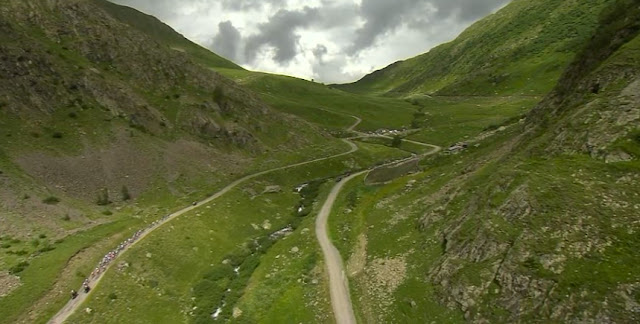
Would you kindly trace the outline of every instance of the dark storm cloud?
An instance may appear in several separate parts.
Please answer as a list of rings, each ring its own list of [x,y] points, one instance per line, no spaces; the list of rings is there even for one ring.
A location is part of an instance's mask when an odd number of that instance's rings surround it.
[[[320,62],[324,61],[323,60],[323,58],[328,52],[328,51],[327,47],[321,44],[318,44],[312,51],[313,54],[316,59]]]
[[[359,15],[359,5],[350,2],[346,3],[336,3],[333,1],[327,1],[325,0],[319,8],[319,14],[320,16],[317,23],[317,27],[325,29],[338,28],[351,28],[355,25]]]
[[[411,29],[417,30],[427,28],[431,25],[444,23],[449,18],[451,23],[464,24],[484,16],[509,0],[363,0],[359,6],[351,1],[322,0],[319,8],[306,7],[302,10],[296,11],[281,9],[266,22],[258,26],[260,32],[245,38],[244,57],[246,62],[252,62],[260,50],[267,45],[275,49],[274,59],[280,63],[286,64],[298,54],[296,29],[312,26],[325,29],[338,28],[351,29],[355,36],[351,44],[343,49],[347,54],[354,55],[374,45],[380,38],[393,33],[401,26],[407,26]],[[162,20],[168,20],[176,16],[180,8],[196,5],[213,4],[218,1],[196,0],[175,1],[171,0],[111,0],[116,3],[132,6],[140,10],[157,16]],[[219,34],[211,41],[212,48],[224,55],[234,54],[233,58],[238,59],[239,33],[231,24],[220,26]],[[285,8],[287,0],[220,0],[218,3],[223,10],[242,12],[254,10],[261,10],[268,6],[273,9]],[[354,21],[359,18],[364,21],[364,25],[356,29]],[[236,47],[229,47],[232,43]],[[435,12],[429,10],[430,6]]]
[[[294,11],[281,9],[266,22],[258,25],[259,33],[247,37],[244,50],[246,62],[253,62],[260,51],[266,46],[270,46],[276,50],[273,59],[280,64],[286,64],[298,55],[300,51],[298,41],[300,37],[296,32],[299,28],[305,28],[327,30],[334,28],[347,28],[357,18],[358,6],[352,3],[342,4],[337,4],[331,1],[323,1],[322,6],[317,8],[304,7],[302,10]]]
[[[296,33],[296,29],[310,25],[319,18],[319,9],[306,7],[300,11],[280,10],[266,22],[258,25],[260,32],[247,38],[245,49],[245,57],[248,62],[253,62],[260,51],[265,45],[271,46],[276,50],[273,59],[280,64],[285,64],[292,60],[298,53],[297,44],[299,37]]]
[[[356,31],[356,38],[353,44],[349,49],[349,54],[355,54],[359,51],[372,45],[378,37],[386,33],[391,32],[403,23],[411,12],[412,8],[416,6],[418,2],[425,2],[420,0],[398,0],[394,1],[378,0],[363,0],[361,5],[360,12],[362,16],[366,21],[363,27]]]
[[[226,58],[233,60],[239,60],[240,58],[238,55],[241,42],[241,35],[239,31],[234,27],[231,21],[226,21],[218,24],[219,33],[212,39],[211,49],[218,54]]]

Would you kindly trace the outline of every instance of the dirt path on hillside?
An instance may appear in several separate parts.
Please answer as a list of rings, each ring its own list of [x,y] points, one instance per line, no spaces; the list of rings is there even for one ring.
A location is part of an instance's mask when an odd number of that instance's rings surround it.
[[[348,116],[357,120],[354,124],[345,130],[353,132],[359,136],[348,138],[353,139],[369,137],[376,137],[388,139],[393,139],[392,137],[384,135],[369,134],[355,130],[355,129],[362,121],[362,119],[356,116],[350,115],[340,112],[338,112],[322,108],[316,108],[316,109],[325,111],[331,113],[335,114]],[[429,144],[407,139],[402,139],[402,141],[426,147],[432,147],[435,151],[428,152],[422,156],[430,155],[437,152],[441,149],[440,147],[435,145]]]
[[[345,184],[351,180],[374,169],[373,168],[368,170],[362,171],[349,176],[343,179],[333,187],[329,195],[325,201],[316,219],[316,235],[323,254],[329,276],[331,303],[335,318],[337,324],[357,324],[350,296],[348,280],[342,258],[339,252],[329,238],[327,225],[334,203]],[[412,157],[399,161],[395,161],[382,166],[385,166],[397,163],[402,163],[412,159],[419,158],[437,153],[442,149],[438,146],[417,142],[414,143],[433,148],[432,150],[417,157]]]
[[[354,143],[347,139],[341,140],[350,146],[350,150],[346,152],[331,156],[285,166],[263,171],[246,176],[233,182],[205,200],[199,202],[195,205],[190,206],[171,214],[161,222],[144,230],[136,240],[131,244],[127,246],[110,262],[109,266],[96,277],[89,281],[89,286],[94,288],[88,293],[83,293],[82,289],[78,289],[79,294],[77,298],[71,300],[55,315],[49,320],[48,324],[60,324],[65,322],[95,290],[106,272],[116,263],[115,261],[128,250],[144,239],[148,235],[160,227],[174,219],[182,215],[198,208],[220,197],[242,183],[248,180],[270,173],[286,169],[313,163],[335,158],[347,155],[355,152],[359,149]],[[360,118],[353,116],[357,121],[347,129],[353,130],[362,120]]]
[[[81,289],[78,289],[79,294],[77,298],[71,300],[55,315],[49,320],[48,324],[60,324],[66,321],[98,287],[99,283],[107,272],[125,252],[143,240],[154,231],[177,217],[201,207],[220,197],[245,181],[273,172],[344,156],[355,152],[359,149],[357,145],[348,139],[341,140],[350,146],[349,151],[331,156],[298,163],[255,173],[236,180],[208,198],[194,205],[187,207],[169,215],[161,221],[143,230],[134,242],[126,246],[109,264],[105,270],[89,281],[89,286],[93,288],[89,293],[83,293]],[[345,276],[343,281],[338,280],[340,273],[344,274],[344,267],[339,253],[331,243],[326,234],[326,223],[333,204],[343,185],[352,178],[370,171],[366,170],[343,179],[332,191],[330,198],[325,203],[328,207],[322,222],[317,221],[316,233],[319,234],[318,225],[325,237],[321,243],[327,264],[330,268],[331,298],[338,323],[355,323],[355,319]],[[346,130],[353,131],[363,120],[352,115],[356,122]],[[441,149],[437,146],[421,143],[422,145],[431,146],[434,150],[424,155],[433,154]],[[325,253],[325,247],[329,251]],[[320,234],[317,239],[321,239]]]
[[[387,136],[385,135],[369,134],[357,131],[353,132],[359,135],[358,136],[350,138],[351,139],[363,138],[370,137],[375,137],[389,139],[393,139],[393,137]],[[430,147],[439,151],[441,147],[431,144],[429,144],[416,141],[403,138],[402,141],[426,147]],[[426,155],[434,154],[432,152],[428,152]]]
[[[356,121],[353,125],[348,128],[347,127],[347,131],[354,131],[354,130],[362,121],[362,119],[356,116],[350,116],[352,117],[357,120]]]
[[[345,184],[352,179],[370,171],[366,170],[352,175],[343,179],[337,184],[332,189],[321,209],[316,220],[316,235],[324,256],[325,261],[329,276],[331,302],[335,318],[337,324],[356,324],[356,321],[350,297],[348,282],[341,256],[338,250],[332,243],[328,236],[327,223],[334,203],[338,195]]]

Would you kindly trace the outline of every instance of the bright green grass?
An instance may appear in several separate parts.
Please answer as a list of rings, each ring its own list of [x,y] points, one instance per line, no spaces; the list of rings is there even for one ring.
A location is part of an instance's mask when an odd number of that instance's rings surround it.
[[[264,229],[256,230],[250,224],[262,225],[264,220],[268,218],[276,229],[285,225],[276,219],[280,206],[293,205],[295,198],[292,193],[264,196],[257,199],[250,204],[244,202],[250,198],[238,188],[210,205],[175,220],[161,228],[128,252],[120,259],[132,265],[125,271],[121,272],[113,270],[108,273],[86,306],[95,310],[93,316],[77,312],[71,321],[92,322],[110,322],[114,323],[142,318],[152,321],[148,314],[156,314],[158,320],[169,322],[184,322],[189,320],[186,314],[191,308],[190,290],[206,271],[221,263],[225,255],[248,241],[251,237],[266,233]],[[116,301],[111,301],[108,297],[112,292],[120,296]],[[264,199],[269,199],[271,203],[267,203]]]
[[[354,119],[348,116],[353,115],[364,119],[357,129],[366,130],[375,130],[381,128],[395,128],[408,127],[416,108],[407,102],[395,99],[370,96],[361,96],[348,93],[324,85],[290,77],[253,72],[221,69],[220,73],[253,90],[260,94],[265,101],[275,108],[285,112],[293,114],[331,129],[341,129],[353,124]],[[324,110],[339,113],[332,116]]]
[[[201,183],[188,183],[188,185],[199,189],[185,196],[177,196],[162,187],[144,194],[136,200],[139,206],[152,206],[152,208],[127,208],[119,214],[136,215],[148,220],[156,219],[189,204],[194,200],[198,200],[220,188],[224,184],[241,175],[230,175],[225,177],[219,177],[214,183],[208,180]],[[359,168],[372,164],[380,158],[393,159],[405,156],[404,152],[397,150],[365,144],[361,144],[361,151],[353,156],[348,156],[338,160],[319,163],[321,167],[314,168],[317,173],[328,172],[332,174],[342,173],[354,167]],[[344,143],[340,142],[342,146],[312,146],[295,154],[281,154],[272,156],[268,159],[258,160],[254,163],[256,170],[264,170],[265,168],[307,160],[343,152],[348,148]],[[37,300],[47,289],[46,281],[33,282],[29,280],[25,280],[21,289],[3,300],[7,302],[17,300],[16,305],[22,303],[22,307],[13,307],[10,309],[22,309],[31,305],[33,300]],[[38,273],[39,278],[51,280],[63,269],[49,266],[44,273],[43,268],[32,265],[27,268]],[[56,302],[54,307],[49,307],[42,319],[43,321],[54,312],[56,306],[61,306],[66,300],[65,294]],[[58,267],[63,267],[65,257],[55,253],[55,259],[52,264],[57,262]],[[17,264],[22,258],[13,256],[6,260],[8,267]],[[289,171],[276,176],[278,180],[288,179],[293,174]],[[91,258],[97,260],[105,251],[97,251]],[[20,291],[32,290],[39,292],[25,295]],[[298,176],[302,177],[314,176],[305,171]],[[277,206],[293,204],[290,202],[279,202]],[[136,218],[132,218],[127,221],[137,223],[141,222]],[[94,239],[98,240],[103,233],[99,232]],[[15,245],[10,250],[20,250],[19,246]],[[76,251],[85,247],[86,246],[75,246]],[[72,282],[67,286],[75,287],[76,283]],[[68,240],[75,239],[75,235],[66,239]],[[89,268],[93,266],[93,264],[86,264]],[[22,245],[29,244],[22,241]],[[65,200],[65,204],[71,202]],[[233,227],[230,223],[227,227]],[[108,235],[114,235],[116,231]]]
[[[70,255],[85,248],[107,236],[122,232],[126,233],[131,228],[116,227],[108,231],[97,229],[92,230],[92,241],[87,242],[83,234],[73,235],[65,239],[64,245],[53,244],[56,249],[36,258],[34,263],[29,259],[30,265],[20,274],[23,279],[23,285],[9,296],[1,301],[12,307],[2,308],[8,312],[3,318],[13,319],[49,290],[52,284],[64,267],[66,261]],[[204,181],[200,183],[187,183],[199,189],[186,196],[177,196],[163,187],[147,192],[136,200],[139,206],[147,206],[152,208],[126,208],[119,215],[136,215],[135,218],[127,218],[124,224],[136,224],[136,228],[141,227],[139,217],[152,220],[188,205],[194,200],[202,199],[205,195],[217,189],[237,176],[230,175],[225,177],[219,177],[216,182]],[[255,169],[264,169],[273,163],[279,165],[296,162],[329,155],[345,151],[347,147],[311,147],[294,155],[276,155],[270,163],[256,162]],[[32,246],[30,241],[12,245],[7,251],[15,251],[26,250],[28,254],[44,246],[46,240],[41,240],[40,245]],[[49,306],[44,312],[41,319],[44,321],[66,302],[67,296],[63,295],[53,306]],[[24,260],[25,256],[8,255],[2,258],[2,262],[8,268]],[[95,264],[104,251],[96,251],[87,264],[88,270]],[[69,289],[77,287],[79,278],[65,278]],[[47,267],[39,266],[39,259],[47,257]],[[73,202],[61,196],[65,204],[73,206]],[[287,162],[277,161],[277,156],[281,156]],[[80,210],[86,209],[84,205],[77,205]],[[115,242],[106,249],[112,248],[119,242]],[[3,168],[4,172],[9,172],[11,168]],[[87,213],[91,216],[91,211],[87,208]],[[61,220],[59,221],[65,225],[70,225]],[[38,197],[32,197],[28,199],[38,199]],[[66,246],[72,242],[77,244]],[[38,278],[37,282],[31,278]],[[84,271],[85,274],[91,271]]]
[[[354,252],[358,241],[358,236],[364,234],[367,238],[367,259],[369,263],[374,259],[404,254],[408,251],[416,251],[407,257],[407,263],[411,265],[423,263],[426,258],[435,259],[440,253],[440,246],[436,244],[427,245],[419,243],[423,240],[422,234],[415,230],[415,222],[406,220],[392,226],[388,221],[395,214],[386,209],[382,210],[376,207],[384,198],[404,188],[408,178],[400,179],[384,187],[374,187],[364,185],[361,177],[349,183],[339,198],[330,219],[331,236],[346,263]],[[392,294],[395,300],[390,309],[380,306],[375,298],[368,295],[367,279],[362,276],[362,272],[350,278],[351,293],[359,320],[363,322],[384,322],[388,321],[426,323],[433,321],[440,323],[459,323],[463,321],[459,314],[440,305],[436,293],[419,268],[410,267],[404,283]],[[396,202],[394,206],[396,211],[401,211],[411,204],[413,196]],[[433,173],[421,174],[417,179],[423,179]],[[365,271],[371,266],[367,264]]]
[[[433,147],[421,145],[404,141],[396,148],[409,153],[418,154],[426,153],[432,151]],[[391,147],[392,139],[383,138],[379,137],[365,137],[361,138],[357,138],[356,141],[366,143],[379,145],[389,147]]]
[[[314,217],[307,217],[291,235],[278,241],[263,257],[259,266],[253,274],[246,291],[236,307],[243,311],[243,316],[237,320],[231,321],[241,323],[249,322],[272,323],[300,322],[305,323],[331,323],[332,319],[328,291],[322,288],[327,286],[324,265],[321,252],[316,242]],[[310,215],[315,215],[325,199],[334,182],[328,181],[325,185]],[[294,253],[296,247],[300,251]]]
[[[435,206],[419,200],[435,192],[454,177],[463,174],[462,167],[483,160],[515,132],[509,130],[460,155],[432,157],[422,164],[429,168],[422,174],[398,179],[385,186],[369,187],[356,179],[345,187],[338,200],[330,221],[331,236],[346,262],[354,251],[359,234],[367,235],[367,260],[404,255],[409,266],[404,283],[393,293],[394,301],[390,308],[376,307],[376,300],[367,299],[368,287],[362,273],[351,278],[352,293],[358,315],[362,321],[439,322],[463,322],[461,314],[443,307],[441,296],[448,293],[441,287],[433,287],[423,276],[440,263],[444,252],[441,237],[443,229],[462,226],[449,235],[449,244],[454,246],[474,241],[480,230],[499,242],[512,242],[518,238],[515,250],[525,249],[533,255],[518,269],[524,274],[557,282],[559,287],[549,297],[559,302],[565,299],[565,294],[579,295],[585,290],[578,307],[579,311],[598,309],[600,301],[607,298],[621,302],[614,294],[617,285],[635,282],[639,279],[633,268],[639,265],[634,253],[640,243],[623,224],[630,224],[635,214],[631,197],[640,194],[633,183],[620,181],[637,172],[639,165],[635,162],[608,164],[580,155],[562,155],[549,158],[527,158],[517,155],[510,159],[486,164],[466,181],[455,185],[461,191],[448,205],[442,219],[422,228],[420,219]],[[564,244],[585,244],[585,231],[591,244],[609,239],[616,243],[601,252],[592,251],[583,257],[568,257],[565,271],[558,275],[543,269],[538,258],[547,254],[558,253],[555,230],[567,230],[577,226],[582,228],[563,237]],[[493,259],[477,262],[460,259],[461,269],[451,274],[449,280],[452,285],[477,286],[492,278],[490,270],[497,260]],[[520,221],[506,220],[496,212],[514,191],[524,185],[536,204],[535,214]],[[495,322],[507,322],[509,313],[501,307],[493,284],[474,309]],[[628,203],[608,206],[605,197],[615,197]],[[521,317],[532,321],[551,314],[532,313]],[[473,217],[462,217],[471,203],[475,206]],[[627,316],[618,308],[612,315],[621,320]],[[398,212],[405,216],[396,222],[390,222]],[[406,186],[411,178],[417,181],[410,189]],[[525,239],[520,236],[523,232],[531,234]]]
[[[539,97],[435,97],[431,98],[416,99],[418,103],[424,107],[422,111],[427,114],[423,129],[408,137],[417,141],[439,145],[445,147],[460,141],[465,141],[471,139],[485,130],[491,128],[496,128],[508,121],[516,122],[538,102]]]
[[[379,301],[368,296],[367,279],[362,272],[350,278],[352,298],[359,319],[364,322],[383,322],[394,321],[412,323],[428,323],[432,321],[439,323],[463,323],[462,313],[449,309],[442,305],[439,292],[425,277],[425,270],[436,263],[442,252],[442,247],[437,234],[437,224],[421,231],[418,220],[429,206],[426,202],[422,203],[420,199],[432,194],[460,173],[460,165],[479,158],[496,149],[497,145],[511,136],[513,131],[506,131],[510,134],[502,134],[477,148],[471,148],[460,155],[453,156],[439,155],[426,158],[422,165],[426,166],[426,171],[416,175],[399,178],[384,186],[367,186],[362,181],[362,177],[347,184],[339,196],[329,221],[331,237],[346,263],[355,251],[359,235],[367,235],[367,261],[371,262],[376,258],[383,258],[404,255],[408,268],[405,280],[392,295],[395,300],[390,307],[378,306]],[[416,181],[412,185],[408,186],[410,180]]]
[[[151,313],[168,321],[187,321],[192,311],[191,289],[209,269],[221,263],[227,254],[250,242],[252,238],[270,233],[286,226],[293,216],[293,209],[299,198],[291,189],[299,184],[314,179],[330,177],[329,181],[333,182],[332,177],[350,170],[366,167],[382,159],[395,159],[406,156],[404,152],[374,145],[361,143],[361,150],[350,156],[346,156],[263,176],[241,185],[216,201],[167,224],[125,254],[121,260],[129,262],[131,266],[124,271],[111,270],[85,306],[94,309],[93,316],[82,312],[75,314],[71,321],[92,322],[120,322],[138,318],[144,318]],[[273,184],[281,185],[284,191],[277,194],[259,195],[265,187]],[[272,301],[276,305],[291,305],[294,299],[285,298]],[[296,267],[306,266],[312,260],[300,260],[288,273],[295,272]],[[291,286],[285,296],[305,293]],[[300,318],[309,318],[310,314],[299,304]],[[272,228],[264,230],[265,220],[269,220]],[[277,321],[277,313],[265,315]],[[121,297],[113,300],[108,297],[111,293]],[[252,285],[262,285],[255,281],[259,279],[252,280]]]

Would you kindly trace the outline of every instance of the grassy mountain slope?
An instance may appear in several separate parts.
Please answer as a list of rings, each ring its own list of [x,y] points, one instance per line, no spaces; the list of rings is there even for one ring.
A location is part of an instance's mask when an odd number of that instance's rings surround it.
[[[255,93],[212,71],[211,66],[232,68],[209,53],[199,59],[198,52],[172,50],[172,45],[187,46],[149,34],[141,27],[132,28],[103,3],[94,1],[31,1],[1,0],[0,5],[0,240],[0,317],[3,322],[34,322],[45,308],[57,305],[67,297],[62,291],[75,287],[83,275],[78,269],[90,268],[104,252],[112,248],[132,231],[168,212],[203,197],[243,173],[347,150],[343,142],[331,139],[312,124],[269,107]],[[149,30],[163,30],[149,17]]]
[[[412,101],[406,101],[360,94],[356,95],[333,87],[292,77],[262,73],[219,66],[214,69],[220,73],[260,94],[261,99],[282,112],[293,114],[329,130],[341,130],[353,123],[352,115],[360,117],[364,120],[359,126],[360,130],[375,130],[385,128],[411,128],[418,110],[423,109],[425,114],[434,116],[424,126],[424,131],[415,138],[445,145],[475,134],[485,128],[522,114],[530,109],[539,98],[503,98],[483,100],[480,104],[483,109],[476,109],[475,100],[458,99],[434,100],[422,98]],[[177,34],[166,31],[162,28],[155,27],[143,29],[166,43],[171,44]],[[443,128],[450,128],[452,119],[465,125],[466,130],[458,134],[445,136],[445,132],[439,132]],[[142,15],[133,9],[116,6],[115,8],[134,15]],[[196,62],[211,67],[212,65],[193,56],[193,52],[188,52]],[[145,17],[132,16],[139,20]],[[445,106],[452,109],[439,109]],[[152,21],[148,25],[155,26]]]
[[[469,47],[456,45],[459,51],[451,79],[434,88],[442,93],[483,94],[486,74],[462,80],[468,71],[513,73],[497,84],[499,94],[527,94],[494,98],[412,96],[410,100],[352,93],[295,78],[245,71],[189,42],[153,18],[130,9],[95,0],[47,1],[0,0],[0,227],[0,296],[0,323],[43,323],[66,303],[68,289],[75,288],[103,255],[144,224],[211,192],[242,173],[344,151],[343,144],[319,131],[319,126],[336,134],[356,121],[351,115],[364,119],[359,130],[420,127],[413,136],[440,144],[476,137],[469,149],[458,155],[443,155],[423,162],[425,172],[374,187],[352,182],[332,219],[332,236],[345,259],[360,320],[366,323],[559,321],[634,322],[638,302],[637,252],[638,140],[639,65],[636,10],[632,1],[617,1],[597,23],[596,15],[606,2],[596,1],[587,6],[577,1],[516,1],[504,12],[474,26],[465,35],[496,30],[490,40],[513,35],[499,24],[545,36],[497,56],[495,70],[466,52],[498,45],[478,36],[468,37]],[[84,306],[92,310],[75,313],[70,322],[93,323],[154,322],[211,322],[211,313],[221,306],[220,322],[331,322],[326,275],[313,233],[313,216],[337,175],[410,154],[407,147],[396,149],[374,142],[358,143],[359,153],[262,176],[245,183],[215,201],[174,220],[123,255]],[[598,23],[600,30],[563,76],[555,91],[526,116],[537,95],[547,92]],[[525,8],[537,19],[522,19],[520,28],[501,15],[512,14],[521,19]],[[548,67],[523,88],[522,73]],[[96,198],[107,190],[114,203],[97,207]],[[292,188],[315,179],[311,192],[295,193]],[[292,235],[271,235],[290,225]],[[551,42],[549,32],[569,31]],[[282,187],[278,193],[264,190],[273,184]],[[432,91],[410,86],[406,93]],[[134,199],[124,200],[123,185]]]
[[[196,181],[199,168],[214,156],[220,165],[205,168],[213,173],[226,174],[236,167],[227,168],[229,159],[234,156],[232,165],[240,166],[261,152],[268,150],[291,151],[287,148],[309,144],[308,139],[324,140],[311,126],[290,116],[274,112],[253,94],[221,76],[192,62],[187,55],[167,48],[146,35],[120,23],[92,1],[47,4],[37,2],[5,1],[3,8],[2,77],[0,88],[2,103],[3,155],[33,177],[52,188],[56,186],[72,196],[92,201],[102,187],[116,193],[123,184],[129,186],[135,196],[142,194],[162,173],[170,175],[167,182]],[[130,183],[109,183],[127,175],[132,178]],[[177,159],[173,152],[181,152],[192,161]],[[299,133],[288,131],[283,125],[296,125]],[[98,165],[103,172],[91,170]]]
[[[346,144],[323,133],[316,124],[336,133],[355,123],[354,115],[363,117],[362,129],[399,128],[409,124],[415,109],[410,103],[391,99],[357,96],[308,81],[245,71],[198,47],[193,49],[182,37],[155,19],[127,8],[100,1],[30,1],[2,0],[0,8],[0,241],[0,323],[29,323],[45,321],[66,302],[68,289],[77,287],[104,253],[145,224],[205,196],[244,173],[346,151]],[[207,215],[230,215],[222,224],[216,217],[199,224],[194,215],[185,216],[182,229],[159,234],[153,242],[162,250],[147,266],[158,269],[186,266],[184,278],[171,273],[154,275],[151,281],[172,287],[169,295],[157,296],[157,289],[141,290],[125,280],[107,281],[124,303],[140,293],[146,293],[130,320],[147,316],[168,298],[172,306],[161,309],[177,316],[186,307],[191,308],[193,292],[212,261],[224,257],[231,247],[244,246],[270,233],[269,228],[254,229],[254,225],[269,219],[275,229],[299,220],[293,211],[300,198],[288,190],[256,203],[252,194],[231,195],[229,199],[248,208],[233,210],[222,204]],[[377,144],[358,143],[361,150],[354,155],[302,169],[293,177],[291,172],[248,184],[247,192],[262,192],[265,182],[289,186],[317,178],[326,178],[389,159],[409,156],[407,151]],[[297,277],[278,278],[278,289],[290,291],[268,299],[247,296],[243,303],[257,309],[246,314],[259,320],[265,304],[299,310],[302,319],[326,315],[327,298],[320,291],[308,301],[319,304],[315,313],[293,302],[309,292],[296,289]],[[298,266],[317,276],[323,276],[316,257]],[[220,249],[209,250],[211,230],[216,232]],[[221,71],[256,91],[254,93],[213,71]],[[221,299],[199,297],[198,304],[209,305]],[[256,291],[273,289],[255,278]],[[194,246],[207,253],[183,253],[185,245],[190,252]],[[235,285],[245,285],[252,268]],[[136,276],[147,276],[146,269],[135,268]],[[314,241],[305,240],[310,252],[315,250]],[[110,311],[97,309],[95,313],[110,316]],[[186,237],[199,238],[195,246]],[[125,308],[111,307],[119,315]],[[163,243],[176,241],[173,249]],[[245,249],[235,251],[244,258]],[[212,311],[203,307],[199,315]]]
[[[447,146],[460,141],[468,140],[487,129],[497,128],[501,125],[520,118],[530,110],[542,98],[537,96],[451,97],[416,97],[409,99],[402,99],[366,94],[354,94],[329,86],[291,77],[246,71],[219,69],[220,73],[253,90],[274,108],[284,112],[296,115],[339,135],[341,130],[353,124],[353,116],[361,118],[363,122],[356,127],[360,131],[374,131],[384,129],[405,129],[407,138],[443,146]]]
[[[106,11],[114,18],[142,32],[151,37],[159,43],[168,46],[172,49],[186,52],[194,59],[198,62],[212,68],[243,69],[240,66],[190,41],[156,18],[132,8],[115,4],[106,0],[93,0],[95,4],[101,7]]]
[[[408,102],[394,99],[348,93],[326,85],[286,76],[247,71],[221,69],[220,73],[228,77],[260,94],[262,99],[278,110],[296,115],[328,129],[342,129],[354,123],[353,115],[359,117],[363,120],[357,129],[364,130],[374,130],[382,128],[410,128],[412,117],[418,108]]]
[[[351,124],[354,120],[348,115],[356,115],[362,117],[364,121],[362,128],[371,130],[383,127],[397,127],[408,126],[411,120],[411,116],[415,108],[408,103],[400,101],[358,96],[331,88],[321,84],[291,77],[248,71],[189,41],[155,18],[128,7],[118,5],[102,0],[92,0],[98,5],[102,7],[116,19],[137,29],[149,36],[164,46],[183,51],[195,62],[215,70],[260,94],[262,99],[273,107],[282,111],[300,116],[307,120],[331,129],[341,129]],[[388,117],[395,117],[391,121]]]
[[[383,127],[396,127],[409,126],[412,111],[416,109],[406,102],[357,96],[328,87],[324,85],[292,77],[257,72],[247,71],[233,63],[220,58],[215,54],[189,41],[155,18],[128,7],[117,5],[107,1],[95,0],[97,4],[103,6],[117,19],[138,29],[151,36],[162,44],[173,46],[179,49],[185,50],[194,61],[215,70],[262,95],[262,99],[277,109],[300,116],[307,120],[331,129],[341,129],[351,124],[354,120],[347,115],[354,115],[361,116],[364,120],[363,129],[375,129]],[[393,116],[398,118],[391,120],[386,118]],[[324,111],[317,108],[323,108],[330,111]],[[385,119],[382,123],[379,119]]]
[[[444,95],[493,95],[498,94],[539,95],[547,93],[555,84],[561,73],[574,56],[576,50],[591,34],[597,23],[597,15],[608,0],[589,1],[563,0],[515,0],[498,12],[483,19],[471,26],[452,42],[438,46],[427,53],[405,61],[398,62],[364,77],[356,83],[337,86],[348,91],[384,94],[405,95],[420,93]]]
[[[70,322],[97,323],[148,322],[164,320],[168,322],[211,323],[211,314],[219,307],[223,307],[218,321],[244,323],[248,322],[277,323],[292,321],[297,322],[328,323],[332,321],[328,292],[323,289],[327,283],[321,256],[313,231],[314,215],[333,184],[336,175],[372,165],[380,160],[405,157],[410,154],[397,150],[382,149],[380,145],[360,144],[361,150],[351,155],[268,174],[244,183],[219,199],[174,221],[128,252],[121,260],[131,265],[108,273],[100,285],[100,290],[87,301],[86,306],[94,310],[91,314],[77,312]],[[306,196],[304,213],[297,212],[303,197],[292,188],[316,179],[315,194]],[[271,235],[288,226],[292,227],[290,235]],[[280,192],[265,192],[265,187],[278,184],[281,188]],[[239,266],[237,274],[232,270]],[[117,299],[110,297],[113,292]]]
[[[637,18],[640,13],[636,0],[612,1],[601,16],[595,34],[568,67],[554,90],[527,116],[527,120],[485,139],[459,155],[444,155],[425,161],[425,172],[376,187],[354,184],[345,193],[332,227],[336,243],[345,257],[362,322],[423,322],[456,323],[460,322],[637,323],[640,303],[639,240],[638,196],[640,192],[640,142],[638,136],[640,124],[640,24]]]

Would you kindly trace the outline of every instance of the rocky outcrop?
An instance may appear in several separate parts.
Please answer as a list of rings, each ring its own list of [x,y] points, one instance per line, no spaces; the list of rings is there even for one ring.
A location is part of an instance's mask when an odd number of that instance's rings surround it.
[[[600,31],[612,37],[594,36],[586,51],[576,59],[555,91],[530,113],[524,128],[524,135],[509,156],[496,157],[492,176],[471,174],[474,184],[460,182],[459,194],[452,198],[422,199],[431,203],[418,225],[423,229],[435,229],[434,237],[441,237],[442,254],[427,271],[429,282],[435,284],[442,304],[461,311],[467,321],[477,323],[510,322],[615,323],[637,322],[640,318],[638,303],[638,276],[629,264],[637,265],[637,233],[639,223],[635,203],[638,193],[634,177],[640,144],[637,133],[640,128],[640,66],[637,62],[640,25],[635,18],[624,17],[640,10],[634,7],[627,12],[614,8],[618,16],[603,21],[622,20],[610,26],[601,26]],[[621,164],[620,168],[608,168],[608,164]],[[575,169],[562,163],[576,163]]]
[[[222,127],[219,136],[208,136],[232,145],[251,146],[252,151],[260,152],[262,144],[254,133],[263,131],[263,123],[296,122],[290,117],[275,113],[252,93],[213,71],[193,63],[187,54],[172,50],[147,35],[120,22],[92,1],[51,1],[46,4],[36,1],[9,1],[0,10],[0,28],[11,40],[0,43],[0,98],[5,98],[7,109],[22,116],[31,115],[36,111],[48,114],[73,107],[84,110],[98,108],[124,120],[134,127],[157,135],[176,124],[190,125],[190,121],[183,122],[166,115],[169,109],[192,109],[194,102],[204,102],[203,113],[208,121],[215,120],[214,116],[236,123],[234,127]],[[196,127],[184,129],[195,135],[210,135],[215,127],[206,126],[203,133],[202,124],[196,122]],[[40,29],[42,35],[24,32],[34,28]]]

